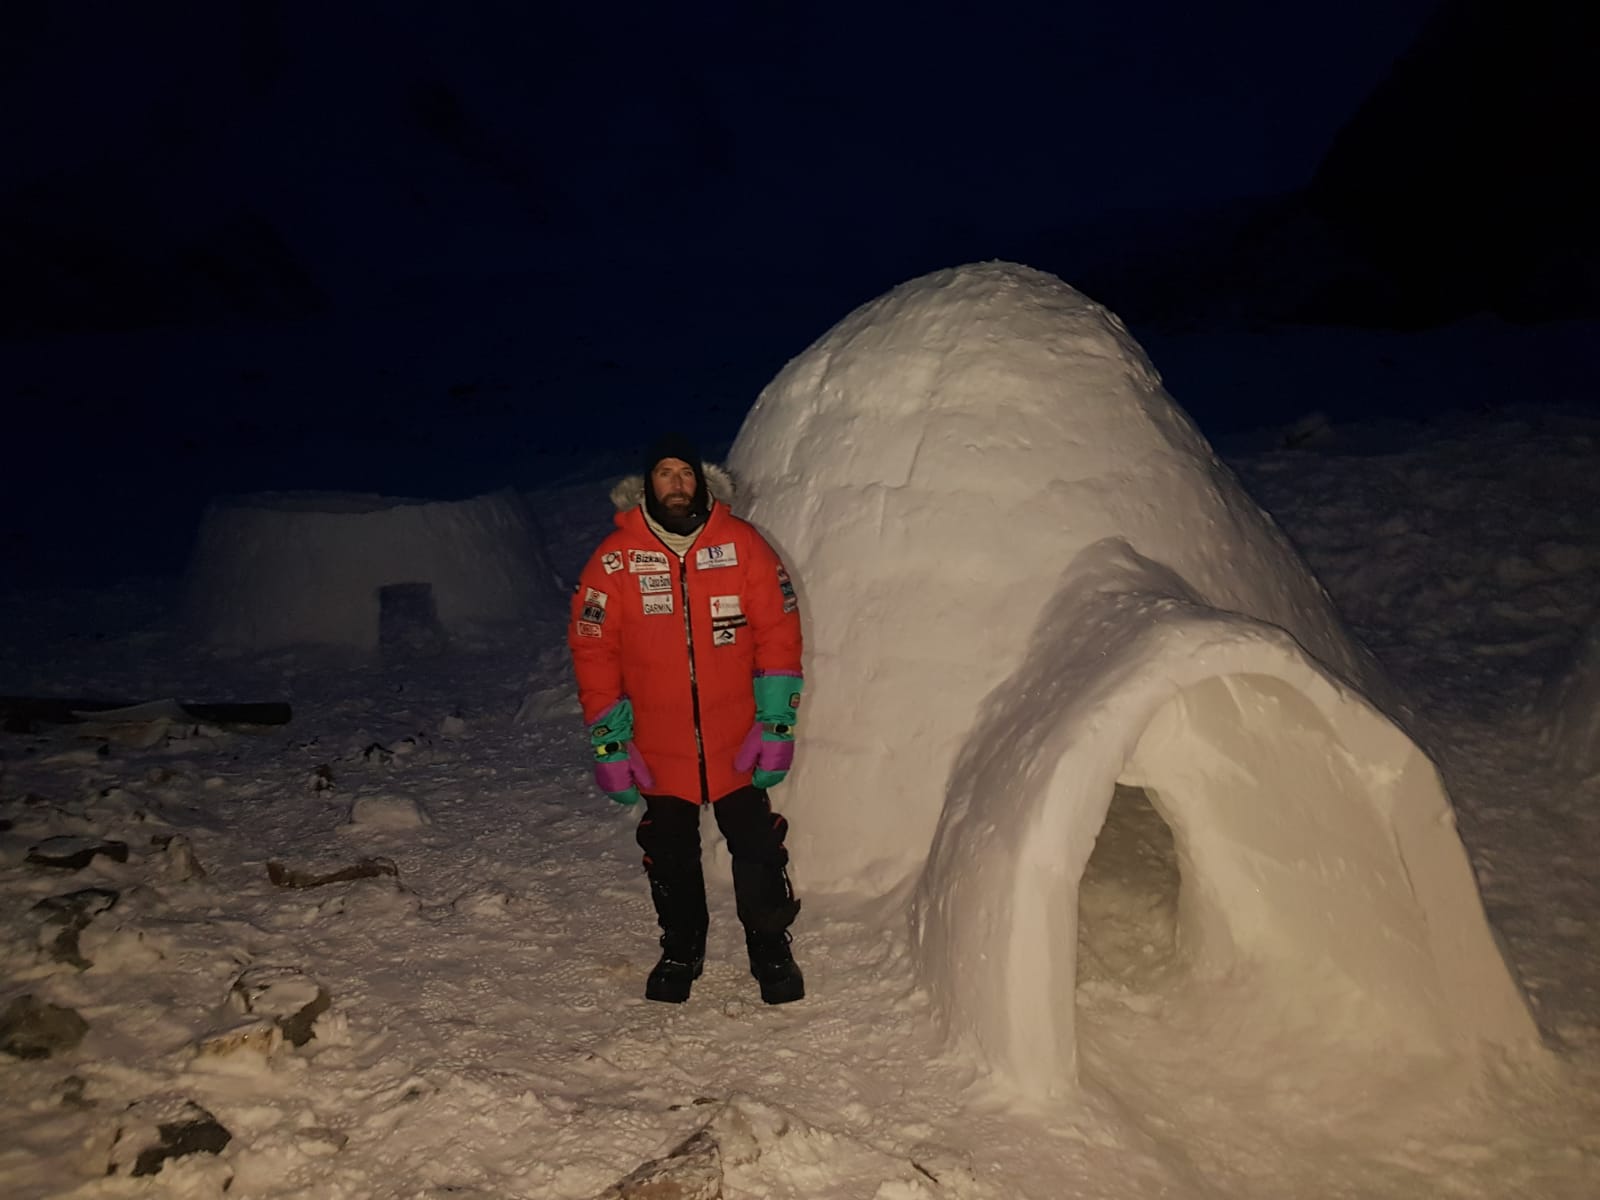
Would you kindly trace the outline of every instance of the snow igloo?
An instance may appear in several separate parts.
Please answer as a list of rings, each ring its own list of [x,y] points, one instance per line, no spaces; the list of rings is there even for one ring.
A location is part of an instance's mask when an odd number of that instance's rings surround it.
[[[1172,951],[1185,979],[1260,978],[1254,1004],[1360,1012],[1358,1027],[1422,1052],[1477,1061],[1483,1045],[1536,1046],[1536,1029],[1490,930],[1438,771],[1398,724],[1404,710],[1372,659],[1346,632],[1319,583],[1166,392],[1146,356],[1115,316],[1051,275],[1017,265],[987,262],[914,279],[850,314],[780,372],[757,399],[729,455],[752,519],[783,554],[802,601],[808,680],[796,767],[781,792],[800,889],[883,896],[909,913],[917,971],[949,1035],[1020,1092],[1043,1096],[1076,1086],[1080,889],[1116,794],[1142,795],[1169,830],[1177,880]]]
[[[209,645],[258,652],[303,643],[367,652],[432,650],[474,626],[514,622],[559,609],[559,591],[526,508],[516,493],[506,490],[459,501],[424,501],[355,493],[277,492],[228,497],[210,505],[203,517],[186,575],[186,608],[191,624]]]

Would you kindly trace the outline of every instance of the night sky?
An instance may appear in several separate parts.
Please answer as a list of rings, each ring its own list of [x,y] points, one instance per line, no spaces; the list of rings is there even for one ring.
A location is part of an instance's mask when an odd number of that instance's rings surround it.
[[[853,306],[925,271],[985,258],[1018,258],[1079,283],[1151,230],[1172,230],[1306,186],[1344,124],[1419,33],[1436,0],[1342,0],[1338,3],[1128,1],[1120,4],[633,4],[205,2],[155,5],[10,0],[0,14],[0,109],[6,152],[0,168],[0,350],[29,452],[12,475],[59,508],[76,496],[163,496],[174,512],[217,489],[316,486],[445,492],[512,482],[533,451],[637,445],[664,424],[727,439],[764,381]]]

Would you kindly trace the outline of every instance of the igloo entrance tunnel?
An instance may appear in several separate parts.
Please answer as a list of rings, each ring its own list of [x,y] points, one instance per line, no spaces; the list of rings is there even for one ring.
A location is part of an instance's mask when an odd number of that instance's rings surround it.
[[[754,405],[729,458],[750,499],[747,511],[789,562],[807,623],[808,687],[797,766],[784,790],[797,875],[806,888],[909,897],[918,971],[950,1033],[1026,1094],[1046,1094],[1076,1083],[1075,985],[1079,883],[1117,785],[1144,789],[1172,829],[1183,878],[1176,930],[1185,969],[1206,978],[1248,967],[1325,1007],[1359,1011],[1377,1041],[1474,1058],[1482,1044],[1536,1046],[1534,1024],[1491,936],[1438,774],[1396,722],[1402,706],[1370,658],[1346,633],[1317,581],[1165,392],[1145,356],[1113,316],[1051,275],[993,262],[918,278],[852,313],[779,373]]]

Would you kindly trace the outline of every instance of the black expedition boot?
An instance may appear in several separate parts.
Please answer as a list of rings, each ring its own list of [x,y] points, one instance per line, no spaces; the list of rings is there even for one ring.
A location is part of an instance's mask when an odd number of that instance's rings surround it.
[[[805,996],[804,978],[790,950],[790,936],[786,931],[777,933],[747,933],[746,937],[751,973],[758,983],[763,1002],[774,1005],[800,1000]]]
[[[647,978],[645,996],[648,1000],[672,1003],[682,1003],[689,1000],[692,984],[702,975],[706,934],[704,930],[691,933],[666,932],[661,937],[662,956]]]

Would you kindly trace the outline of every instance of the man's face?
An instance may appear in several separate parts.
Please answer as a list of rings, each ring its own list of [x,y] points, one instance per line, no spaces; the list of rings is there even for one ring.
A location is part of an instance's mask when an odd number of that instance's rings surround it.
[[[665,511],[674,516],[684,515],[690,510],[696,488],[695,471],[689,463],[675,458],[661,459],[652,470],[650,483],[656,498]]]

